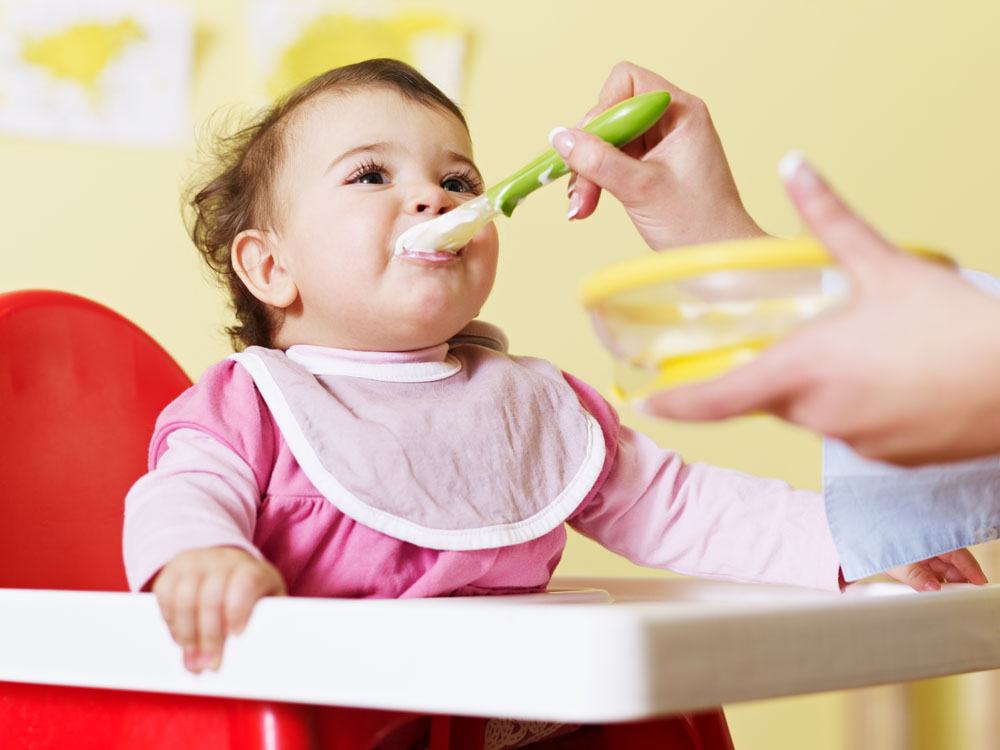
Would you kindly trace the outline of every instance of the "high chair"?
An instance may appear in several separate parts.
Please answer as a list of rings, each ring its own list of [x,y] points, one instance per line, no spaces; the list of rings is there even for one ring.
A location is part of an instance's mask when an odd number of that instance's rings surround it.
[[[72,637],[87,630],[116,632],[138,607],[153,622],[150,596],[69,592],[126,592],[121,552],[122,501],[129,487],[146,469],[146,450],[158,412],[191,383],[182,370],[156,342],[122,315],[82,297],[55,291],[22,291],[0,294],[0,482],[0,594],[3,628],[0,638],[20,642],[17,654],[35,654],[24,667],[0,657],[0,747],[9,750],[60,748],[184,748],[212,750],[365,750],[428,747],[432,750],[475,750],[483,746],[484,719],[404,710],[380,710],[377,702],[358,709],[315,704],[286,697],[279,684],[271,700],[213,696],[213,676],[185,677],[194,689],[155,685],[144,690],[116,677],[103,678],[116,670],[90,665],[87,676],[71,675],[74,660],[89,658],[87,642],[76,644]],[[722,750],[732,747],[721,709],[712,709],[678,717],[596,725],[538,748],[692,748]],[[117,637],[133,666],[152,648],[135,651],[127,633]],[[144,645],[166,634],[153,631],[135,634]]]

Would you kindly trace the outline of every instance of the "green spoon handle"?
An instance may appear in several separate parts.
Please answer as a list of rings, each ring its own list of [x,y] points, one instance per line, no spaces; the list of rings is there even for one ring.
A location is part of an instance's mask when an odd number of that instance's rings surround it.
[[[610,108],[596,117],[582,128],[619,147],[624,145],[641,135],[661,118],[670,102],[670,94],[665,91],[655,91],[632,97]],[[509,217],[517,205],[531,192],[568,173],[569,169],[555,150],[549,150],[510,177],[489,189],[486,193],[493,207]]]

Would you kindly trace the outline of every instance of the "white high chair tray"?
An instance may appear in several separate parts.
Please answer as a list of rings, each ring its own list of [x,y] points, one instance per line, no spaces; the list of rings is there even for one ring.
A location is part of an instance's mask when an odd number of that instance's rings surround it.
[[[0,589],[0,681],[82,686],[456,714],[583,722],[626,721],[731,702],[876,684],[1000,667],[1000,586],[946,585],[941,592],[917,594],[900,584],[859,584],[840,595],[797,589],[675,579],[556,579],[552,593],[525,596],[410,600],[265,599],[259,603],[244,634],[229,641],[221,671],[197,676],[185,672],[151,594]]]

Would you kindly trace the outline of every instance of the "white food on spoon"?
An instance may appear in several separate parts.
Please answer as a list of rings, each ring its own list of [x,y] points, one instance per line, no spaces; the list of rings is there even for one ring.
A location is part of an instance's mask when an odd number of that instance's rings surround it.
[[[479,230],[499,214],[490,201],[487,195],[483,194],[430,221],[413,226],[398,237],[394,254],[444,252],[456,253],[467,244]]]

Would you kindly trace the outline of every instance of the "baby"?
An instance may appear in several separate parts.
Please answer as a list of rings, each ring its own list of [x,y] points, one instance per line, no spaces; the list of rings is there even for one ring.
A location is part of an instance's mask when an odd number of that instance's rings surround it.
[[[153,591],[189,670],[219,667],[225,636],[241,631],[259,597],[281,594],[332,597],[421,597],[544,591],[566,545],[565,524],[638,563],[702,577],[839,589],[844,585],[820,494],[683,459],[619,423],[616,413],[592,388],[539,359],[509,355],[503,332],[475,319],[490,292],[497,265],[498,237],[490,224],[457,253],[393,253],[397,237],[406,229],[450,211],[484,189],[465,121],[457,106],[412,68],[393,60],[373,60],[333,70],[311,80],[223,144],[223,163],[193,199],[192,237],[208,263],[229,287],[238,323],[229,330],[238,353],[212,367],[160,415],[150,447],[150,472],[136,483],[125,502],[124,555],[131,588]],[[967,550],[959,550],[926,562],[945,580],[983,582],[982,573]]]

